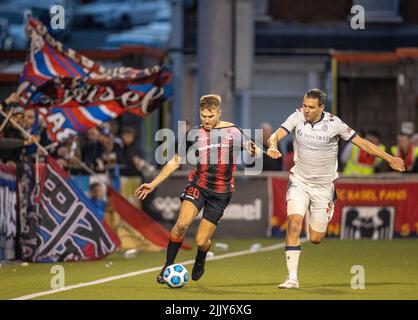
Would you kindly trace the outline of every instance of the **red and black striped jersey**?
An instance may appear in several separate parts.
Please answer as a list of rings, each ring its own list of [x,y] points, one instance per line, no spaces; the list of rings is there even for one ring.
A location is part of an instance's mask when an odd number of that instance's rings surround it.
[[[234,191],[234,173],[236,169],[236,160],[239,153],[242,149],[243,142],[241,131],[234,125],[215,129],[207,130],[202,126],[191,129],[187,133],[187,139],[186,150],[189,163],[196,164],[196,168],[189,174],[189,181],[208,191],[216,193],[228,193]]]

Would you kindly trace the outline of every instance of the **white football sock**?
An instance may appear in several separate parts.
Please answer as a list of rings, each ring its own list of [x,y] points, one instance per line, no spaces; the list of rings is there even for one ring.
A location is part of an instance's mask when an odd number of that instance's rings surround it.
[[[285,251],[286,255],[286,261],[289,275],[289,279],[296,280],[297,280],[297,274],[299,258],[301,251],[301,250],[300,246],[287,246]]]

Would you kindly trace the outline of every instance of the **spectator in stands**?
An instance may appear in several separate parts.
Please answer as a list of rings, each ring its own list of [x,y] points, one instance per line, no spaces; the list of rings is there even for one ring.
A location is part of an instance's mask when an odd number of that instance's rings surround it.
[[[27,132],[31,133],[31,130],[34,126],[36,121],[36,117],[35,112],[33,109],[26,109],[25,111],[24,109],[23,123],[23,127]]]
[[[412,145],[416,146],[417,148],[418,146],[418,133],[414,133],[411,138],[411,141]]]
[[[58,146],[55,156],[56,160],[63,168],[68,169],[73,173],[81,168],[79,161],[81,160],[82,156],[80,142],[78,136],[73,136],[64,142]]]
[[[342,164],[338,166],[339,170],[344,168],[346,165],[351,153],[352,147],[352,143],[345,143],[345,144],[340,153],[339,160],[341,163]],[[360,129],[356,131],[360,137],[365,137],[365,131],[362,129]]]
[[[37,137],[31,135],[25,139],[25,135],[11,122],[15,122],[19,125],[23,125],[23,119],[24,109],[19,105],[17,95],[13,92],[5,101],[0,104],[0,110],[4,110],[8,115],[11,111],[12,115],[9,121],[3,126],[3,130],[0,133],[0,159],[6,163],[10,161],[15,163],[20,161],[23,149],[23,147],[30,145],[39,140]],[[0,116],[0,126],[6,119],[2,116]]]
[[[25,109],[22,123],[22,127],[24,128],[26,132],[35,136],[38,137],[38,141],[42,140],[41,139],[40,135],[40,131],[35,110],[31,109]],[[34,157],[36,153],[37,148],[36,145],[31,145],[31,146],[26,147],[25,152],[28,157]]]
[[[392,155],[399,157],[403,159],[405,163],[406,172],[413,173],[418,173],[418,160],[417,162],[418,154],[418,147],[414,146],[411,141],[411,136],[408,134],[402,132],[397,135],[397,145],[392,147],[390,151],[391,151]]]
[[[116,158],[116,154],[114,148],[114,137],[110,129],[110,125],[106,123],[98,127],[99,131],[98,141],[99,141],[102,147],[103,151],[101,158],[102,160],[107,166],[115,164],[117,159]]]
[[[369,154],[362,150],[357,146],[349,142],[341,156],[341,161],[346,163],[343,173],[347,175],[369,175],[374,173],[376,168],[382,161],[380,158]],[[386,147],[380,143],[381,136],[378,132],[374,130],[370,130],[365,134],[365,139],[376,145],[380,147],[381,150],[386,151]]]
[[[277,159],[273,159],[270,157],[266,155],[268,154],[263,153],[263,170],[266,171],[281,171],[282,169],[282,160],[281,158]],[[273,132],[273,129],[271,124],[265,122],[260,125],[261,130],[262,128],[263,134],[263,147],[266,151],[267,150],[269,146],[268,141],[269,138]]]
[[[120,123],[120,119],[116,119],[109,122],[111,135],[112,137],[112,146],[113,144],[112,152],[113,153],[108,156],[107,157],[109,162],[111,166],[113,166],[113,162],[118,163],[118,150],[124,149],[123,148],[124,144],[120,136],[120,129],[119,131]],[[118,170],[119,173],[119,168],[114,167]]]
[[[123,143],[120,137],[120,118],[119,118],[109,122],[110,131],[112,136],[113,136],[114,143],[119,145],[122,147],[123,147]]]
[[[103,172],[105,168],[104,169],[104,164],[101,158],[103,151],[103,147],[99,140],[100,138],[100,133],[96,127],[88,129],[84,139],[81,143],[81,149],[82,161],[88,166],[92,169],[98,172]]]
[[[103,183],[97,182],[95,182],[89,185],[89,193],[91,201],[97,206],[103,214],[103,216],[106,208],[107,201],[106,203],[106,200],[105,187]]]
[[[121,166],[121,174],[124,175],[131,176],[138,175],[138,171],[142,175],[145,180],[152,178],[156,171],[155,167],[145,161],[142,157],[139,151],[136,147],[134,143],[136,138],[136,133],[134,127],[124,127],[121,133],[121,137],[123,144],[122,148],[115,146],[118,162]]]
[[[13,109],[11,118],[11,122],[10,120],[5,127],[3,136],[6,137],[14,137],[18,136],[24,138],[22,131],[17,128],[12,122],[12,120],[18,124],[18,125],[23,126],[24,113],[24,109],[18,104],[13,103],[8,106]]]
[[[294,166],[294,155],[293,142],[291,141],[289,141],[287,145],[287,152],[285,156],[283,158],[283,170],[288,171]]]

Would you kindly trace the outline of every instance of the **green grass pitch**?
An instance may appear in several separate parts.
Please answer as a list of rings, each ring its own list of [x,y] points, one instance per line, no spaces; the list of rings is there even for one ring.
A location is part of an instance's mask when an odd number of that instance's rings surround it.
[[[205,275],[197,282],[190,281],[186,286],[180,289],[171,289],[164,285],[157,284],[155,280],[157,271],[151,272],[103,283],[37,297],[33,299],[122,299],[161,300],[178,299],[216,300],[261,299],[268,300],[299,299],[418,299],[418,240],[409,239],[380,241],[363,240],[353,241],[345,241],[326,239],[322,244],[316,245],[309,243],[302,244],[302,253],[299,265],[299,273],[300,289],[284,290],[277,289],[277,285],[284,280],[287,274],[283,248],[217,260],[208,260]],[[116,253],[102,260],[92,262],[58,263],[65,269],[65,285],[69,286],[160,266],[165,256],[165,251],[156,253],[139,253],[135,258],[127,259],[120,253]],[[31,263],[27,266],[8,263],[0,267],[0,299],[12,299],[35,293],[51,290],[51,267],[55,264],[37,264]],[[244,240],[218,240],[230,244],[227,252],[214,249],[215,256],[248,249],[253,243],[260,242],[264,247],[279,243],[278,239],[248,239]],[[352,274],[350,269],[355,265],[362,265],[365,271],[365,289],[351,289]],[[188,251],[181,251],[176,262],[194,259],[195,249]],[[185,266],[191,273],[192,263]]]

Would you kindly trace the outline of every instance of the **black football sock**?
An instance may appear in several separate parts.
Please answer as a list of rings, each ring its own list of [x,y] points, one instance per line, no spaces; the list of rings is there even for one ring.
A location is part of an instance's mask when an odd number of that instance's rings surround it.
[[[207,254],[209,250],[205,251],[204,251],[200,249],[198,249],[195,260],[196,263],[201,263],[205,261]]]
[[[183,240],[183,238],[179,239],[175,239],[171,237],[169,240],[169,242],[167,248],[167,252],[165,266],[167,266],[173,264],[177,255],[178,252],[182,244]]]
[[[206,250],[202,250],[202,249],[198,247],[198,250],[196,255],[195,262],[196,263],[200,264],[205,262],[207,254],[209,251],[211,247],[211,243],[208,248]]]
[[[210,248],[210,245],[208,249],[204,251],[200,249],[198,249],[196,256],[195,261],[192,272],[192,280],[196,281],[200,279],[204,273],[206,257],[208,252]]]

